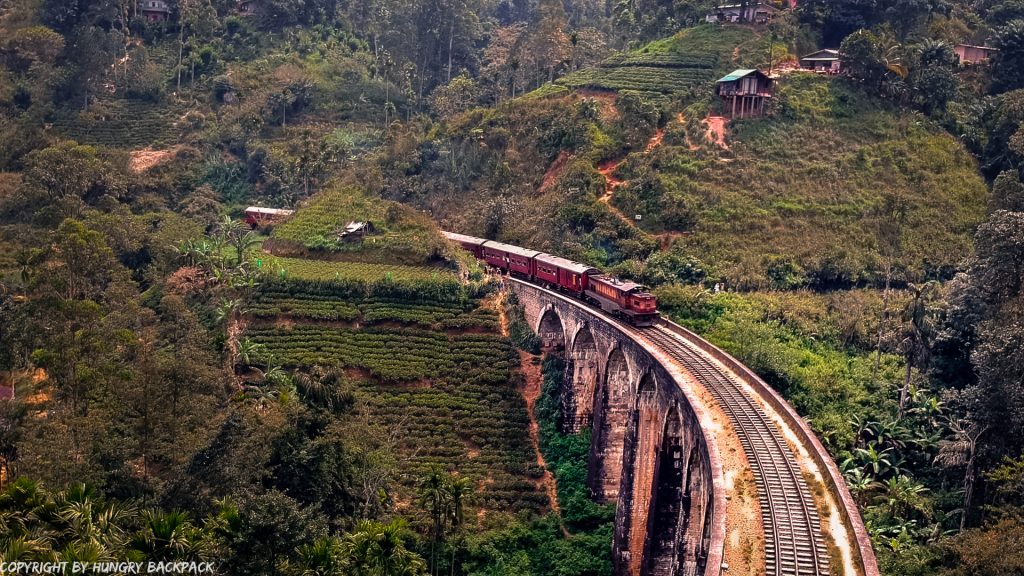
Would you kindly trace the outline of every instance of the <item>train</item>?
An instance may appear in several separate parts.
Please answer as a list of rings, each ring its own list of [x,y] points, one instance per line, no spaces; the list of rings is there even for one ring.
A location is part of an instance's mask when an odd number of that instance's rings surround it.
[[[445,237],[457,244],[490,267],[554,290],[569,294],[635,326],[642,327],[654,325],[660,316],[657,307],[657,299],[641,284],[619,279],[603,273],[597,268],[560,257],[521,247],[452,232],[442,232]]]

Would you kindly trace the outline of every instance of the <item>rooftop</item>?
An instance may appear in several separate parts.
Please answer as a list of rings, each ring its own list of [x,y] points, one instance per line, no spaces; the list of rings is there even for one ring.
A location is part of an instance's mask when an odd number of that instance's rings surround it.
[[[745,77],[751,74],[755,73],[765,75],[756,69],[737,69],[725,76],[718,80],[719,83],[724,82],[731,82]]]

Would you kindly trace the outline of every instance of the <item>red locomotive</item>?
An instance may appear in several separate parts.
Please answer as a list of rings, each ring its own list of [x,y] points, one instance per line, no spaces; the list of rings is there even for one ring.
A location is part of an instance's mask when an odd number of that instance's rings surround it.
[[[596,305],[601,309],[636,326],[651,326],[658,318],[656,298],[641,285],[603,274],[598,269],[563,258],[511,245],[450,232],[442,232],[447,237],[492,267],[550,288],[570,293],[576,297]]]

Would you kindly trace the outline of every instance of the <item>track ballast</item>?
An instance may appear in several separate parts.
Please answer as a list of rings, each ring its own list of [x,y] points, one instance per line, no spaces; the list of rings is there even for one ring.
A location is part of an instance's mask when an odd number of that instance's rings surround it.
[[[779,428],[768,416],[756,400],[747,395],[732,373],[721,369],[702,349],[656,324],[649,328],[638,328],[638,332],[680,363],[709,391],[732,422],[754,474],[764,528],[766,572],[769,576],[829,576],[829,554],[824,541],[818,510],[795,454],[784,438]]]

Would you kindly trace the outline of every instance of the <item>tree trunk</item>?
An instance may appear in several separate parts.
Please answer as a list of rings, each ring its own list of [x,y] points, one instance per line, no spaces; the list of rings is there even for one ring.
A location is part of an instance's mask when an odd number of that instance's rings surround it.
[[[884,329],[886,323],[888,319],[888,307],[892,274],[892,267],[891,263],[886,263],[886,278],[885,287],[883,293],[883,304],[882,319],[877,332],[876,345],[876,353],[872,371],[871,382],[872,384],[876,382],[880,366],[881,348]]]
[[[900,391],[898,411],[898,417],[900,420],[904,416],[909,393],[909,389],[912,373],[912,355],[908,354],[906,361],[904,380],[903,386]]]
[[[448,55],[447,74],[446,83],[451,81],[452,65],[453,36],[454,30],[455,20],[453,16],[450,26],[449,36]]]
[[[183,57],[184,33],[184,24],[179,23],[180,28],[179,35],[179,48],[177,68],[177,76],[176,89],[180,94],[181,86],[181,68]]]
[[[972,439],[970,446],[970,455],[968,459],[965,472],[964,487],[964,504],[959,529],[960,533],[965,530],[967,518],[970,511],[971,501],[973,497],[974,477],[975,443]]]

